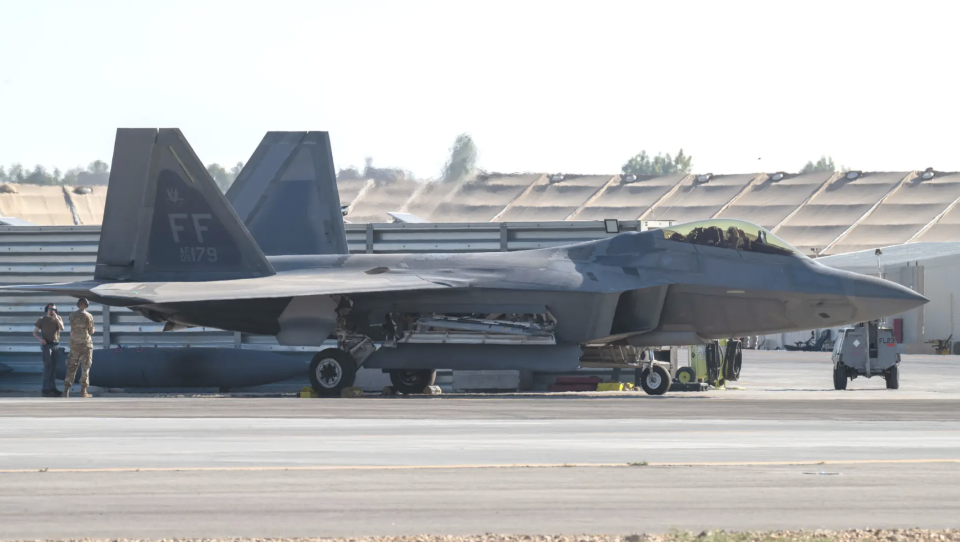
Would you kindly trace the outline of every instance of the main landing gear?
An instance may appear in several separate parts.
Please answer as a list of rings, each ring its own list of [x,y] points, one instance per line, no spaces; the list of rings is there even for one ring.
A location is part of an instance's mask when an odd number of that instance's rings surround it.
[[[324,397],[339,397],[343,389],[353,386],[358,368],[355,360],[349,353],[338,348],[328,348],[316,354],[310,365],[309,376],[312,387],[317,394]]]
[[[435,384],[437,370],[392,370],[389,372],[391,383],[396,391],[403,394],[419,394],[424,392],[424,389]]]

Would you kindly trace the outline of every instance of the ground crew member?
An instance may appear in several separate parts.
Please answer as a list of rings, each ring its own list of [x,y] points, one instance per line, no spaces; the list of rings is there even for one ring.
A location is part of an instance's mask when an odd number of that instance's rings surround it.
[[[58,314],[55,304],[49,302],[44,309],[44,316],[36,321],[33,335],[41,343],[43,364],[42,379],[42,397],[59,397],[62,396],[55,383],[55,375],[56,367],[59,361],[59,343],[60,333],[64,328],[62,320]]]
[[[71,325],[69,346],[70,350],[66,363],[66,371],[63,396],[68,397],[78,366],[81,370],[80,384],[81,388],[80,397],[92,397],[87,392],[89,381],[89,371],[92,364],[92,351],[93,347],[92,336],[95,332],[94,319],[86,310],[90,303],[84,298],[80,298],[77,303],[78,310],[71,314],[69,319]]]

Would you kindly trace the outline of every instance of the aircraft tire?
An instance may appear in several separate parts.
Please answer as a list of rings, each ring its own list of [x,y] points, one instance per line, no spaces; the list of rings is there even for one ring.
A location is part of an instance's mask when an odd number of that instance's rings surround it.
[[[330,348],[321,351],[314,356],[309,369],[309,379],[314,390],[320,397],[339,397],[343,389],[353,386],[356,378],[357,366],[355,361],[350,354],[337,348]]]
[[[403,394],[421,394],[426,387],[434,385],[436,378],[437,370],[424,369],[426,370],[391,370],[389,373],[391,382],[395,390]]]
[[[649,395],[663,395],[670,389],[670,377],[668,371],[659,365],[655,365],[642,371],[640,377],[640,384],[644,391]]]
[[[885,375],[886,385],[887,389],[899,389],[899,369],[898,365],[895,365],[889,369]]]
[[[845,390],[846,388],[848,379],[847,378],[845,367],[841,362],[835,365],[833,372],[833,377],[835,390]]]
[[[678,382],[686,384],[687,383],[694,382],[696,379],[696,373],[693,368],[689,367],[682,367],[678,369],[676,375],[676,379]]]

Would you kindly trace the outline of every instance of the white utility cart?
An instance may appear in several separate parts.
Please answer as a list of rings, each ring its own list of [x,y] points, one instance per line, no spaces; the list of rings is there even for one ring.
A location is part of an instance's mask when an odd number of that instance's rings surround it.
[[[899,367],[900,357],[892,329],[881,321],[871,321],[840,329],[834,347],[832,356],[834,385],[837,390],[846,389],[847,381],[862,376],[868,377],[881,376],[886,380],[886,388],[891,389],[899,389]]]

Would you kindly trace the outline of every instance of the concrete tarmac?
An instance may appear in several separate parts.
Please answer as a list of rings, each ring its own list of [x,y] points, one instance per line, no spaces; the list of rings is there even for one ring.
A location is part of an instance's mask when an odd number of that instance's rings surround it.
[[[960,465],[876,465],[680,468],[665,467],[470,469],[398,471],[202,471],[198,472],[42,473],[4,475],[0,487],[0,532],[5,539],[153,538],[318,537],[375,535],[515,533],[519,534],[668,532],[671,528],[740,530],[745,529],[956,527],[960,488]]]
[[[739,389],[650,397],[640,393],[575,396],[537,395],[302,400],[293,398],[129,397],[60,400],[24,398],[0,399],[0,539],[350,536],[406,534],[663,532],[669,529],[928,528],[955,527],[960,491],[960,362],[952,357],[905,356],[900,390],[886,390],[882,379],[857,379],[846,392],[832,391],[827,354],[748,352]]]

